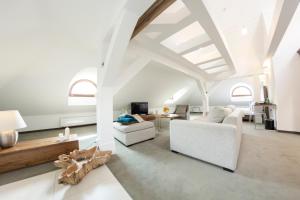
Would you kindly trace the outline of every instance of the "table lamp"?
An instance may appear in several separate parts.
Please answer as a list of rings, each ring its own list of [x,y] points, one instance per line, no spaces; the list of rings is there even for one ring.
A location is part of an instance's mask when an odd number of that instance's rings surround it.
[[[11,110],[7,111],[0,111],[0,146],[4,148],[10,147],[14,146],[17,142],[18,138],[18,132],[15,130],[18,129],[24,128],[27,126],[20,114],[19,111],[15,110]]]

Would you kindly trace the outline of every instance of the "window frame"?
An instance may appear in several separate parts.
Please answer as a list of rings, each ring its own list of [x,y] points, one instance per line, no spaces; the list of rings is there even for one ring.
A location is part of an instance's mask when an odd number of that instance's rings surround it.
[[[233,97],[253,97],[253,93],[251,89],[251,88],[248,87],[244,85],[239,85],[237,87],[236,85],[233,89],[232,88],[231,97],[235,98]],[[239,88],[243,88],[247,89],[250,93],[250,95],[234,95],[234,91]]]
[[[76,81],[75,81],[71,86],[69,90],[69,97],[96,97],[96,94],[76,94],[72,93],[72,91],[75,85],[82,82],[88,82],[95,86],[96,90],[97,88],[96,82],[95,84],[92,80],[86,79],[80,79]]]

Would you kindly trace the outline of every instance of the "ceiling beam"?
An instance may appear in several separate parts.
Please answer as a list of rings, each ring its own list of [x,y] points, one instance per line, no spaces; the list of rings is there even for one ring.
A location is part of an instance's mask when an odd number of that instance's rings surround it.
[[[210,40],[205,42],[204,42],[200,44],[186,50],[180,53],[180,55],[183,55],[199,49],[202,48],[206,47],[213,44],[214,43]]]
[[[152,5],[139,19],[132,34],[131,39],[132,39],[139,33],[148,25],[158,16],[165,10],[173,3],[176,1],[174,0],[156,0]]]
[[[204,70],[209,70],[214,68],[223,67],[221,66],[226,66],[226,64],[221,64],[213,66],[203,69]]]
[[[221,56],[207,60],[204,61],[196,64],[194,65],[201,65],[214,61],[224,58]]]
[[[266,59],[273,57],[285,33],[294,15],[299,4],[300,0],[281,0],[277,2],[277,3],[274,16],[273,15],[273,20],[267,48],[267,52]]]
[[[190,11],[192,13],[195,15],[195,19],[198,21],[209,36],[224,59],[228,65],[232,70],[232,71],[236,71],[230,52],[221,33],[218,29],[208,11],[204,3],[204,0],[183,0],[183,1],[186,6]]]

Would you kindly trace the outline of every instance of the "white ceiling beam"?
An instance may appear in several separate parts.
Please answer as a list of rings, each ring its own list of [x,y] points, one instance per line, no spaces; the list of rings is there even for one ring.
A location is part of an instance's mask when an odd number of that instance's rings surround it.
[[[141,44],[144,48],[157,53],[169,59],[174,61],[188,69],[194,71],[194,73],[198,74],[204,78],[207,78],[205,77],[206,73],[202,70],[201,70],[197,67],[191,63],[181,56],[170,50],[164,46],[162,45],[159,44],[161,43],[154,42],[142,34],[135,38],[135,42]]]
[[[188,68],[186,66],[179,64],[181,63],[176,61],[176,60],[168,58],[168,57],[161,54],[161,53],[154,50],[152,50],[148,48],[147,49],[138,44],[139,43],[135,41],[131,41],[136,43],[134,44],[136,51],[137,51],[143,55],[146,55],[153,60],[163,64],[171,68],[181,72],[187,75],[188,76],[201,81],[206,81],[206,80],[202,75],[202,73],[196,71]]]
[[[146,32],[161,32],[161,34],[156,38],[154,39],[159,42],[160,42],[175,33],[179,31],[196,21],[197,20],[192,17],[194,16],[189,16],[185,18],[178,23],[176,24],[151,24],[146,28]]]
[[[233,71],[235,71],[234,63],[233,62],[225,41],[220,32],[215,25],[212,19],[209,14],[209,13],[204,4],[202,0],[193,1],[189,0],[183,0],[183,1],[187,7],[194,15],[197,20],[205,30],[221,54],[228,65],[232,70]]]
[[[207,41],[201,44],[197,45],[182,52],[179,54],[183,55],[190,52],[197,50],[200,48],[202,48],[210,45],[214,43],[210,40],[208,41]]]
[[[120,76],[116,78],[116,84],[115,88],[114,93],[115,94],[123,87],[135,76],[152,60],[148,57],[142,56],[140,56],[135,60],[130,65]]]
[[[222,56],[220,57],[218,57],[204,61],[196,64],[197,65],[201,65],[214,61],[224,58]]]
[[[272,25],[269,37],[269,42],[268,40],[267,46],[266,59],[271,58],[275,53],[293,17],[299,4],[300,0],[279,0],[277,3],[275,12],[274,13]]]
[[[143,0],[144,1],[136,0],[132,0],[127,3],[116,24],[110,41],[108,47],[106,55],[105,53],[105,58],[104,63],[102,84],[106,86],[113,86],[114,84],[115,76],[116,78],[119,74],[122,62],[129,43],[133,31],[140,16],[145,10],[151,6],[153,0],[149,1]]]
[[[213,66],[203,69],[204,70],[209,70],[215,68],[221,67],[227,65],[225,64],[220,64],[218,65]]]

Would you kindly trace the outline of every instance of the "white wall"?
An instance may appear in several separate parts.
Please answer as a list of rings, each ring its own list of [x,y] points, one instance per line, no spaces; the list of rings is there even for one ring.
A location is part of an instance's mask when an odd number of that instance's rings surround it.
[[[186,90],[182,97],[179,98],[174,104],[180,104],[201,105],[202,103],[200,91],[198,89],[195,80],[184,74],[159,63],[155,62],[151,62],[144,68],[131,80],[122,88],[119,91],[114,97],[114,110],[117,111],[121,110],[125,108],[129,108],[130,102],[143,101],[149,102],[149,108],[158,108],[162,107],[169,98],[175,95],[178,91],[182,90]]]
[[[259,80],[257,76],[250,76],[252,77],[240,78],[236,78],[232,79],[224,80],[220,82],[209,96],[210,107],[211,106],[221,106],[232,105],[243,106],[249,106],[249,102],[235,102],[231,101],[230,92],[232,87],[238,83],[245,83],[250,86],[252,87],[254,94],[254,101],[259,101],[260,89]]]
[[[77,72],[88,67],[99,67],[101,64],[100,56],[104,38],[109,31],[123,6],[126,0],[112,1],[101,1],[95,0],[87,1],[73,1],[69,0],[55,1],[44,1],[34,0],[26,1],[4,0],[0,2],[0,27],[1,27],[0,38],[0,110],[17,109],[25,119],[28,119],[28,130],[41,126],[41,123],[47,123],[42,126],[46,128],[56,128],[59,118],[65,115],[95,112],[95,106],[67,106],[68,89],[70,82]],[[47,119],[41,122],[40,118]]]
[[[278,113],[277,111],[278,119],[278,130],[293,131],[300,132],[300,81],[299,77],[300,73],[300,55],[296,53],[300,47],[300,7],[298,6],[297,10],[277,50],[273,58],[273,66],[275,82],[275,99],[278,106]]]

